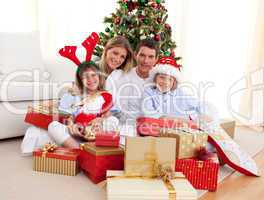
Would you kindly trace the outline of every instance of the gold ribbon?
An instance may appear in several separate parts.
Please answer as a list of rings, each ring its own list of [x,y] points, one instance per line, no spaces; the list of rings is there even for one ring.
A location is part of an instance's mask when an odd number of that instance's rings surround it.
[[[171,182],[171,180],[180,179],[186,179],[186,177],[184,176],[176,176],[174,173],[174,176],[167,180],[166,181],[163,177],[162,180],[168,191],[169,195],[169,200],[176,200],[176,190]],[[131,176],[122,175],[120,176],[107,176],[108,179],[135,179],[152,180],[160,177],[149,177],[135,176],[131,177]],[[105,181],[103,181],[99,183],[96,185],[100,185],[102,187],[106,186],[105,185]],[[167,177],[169,177],[168,175]]]
[[[57,147],[58,146],[54,143],[48,142],[50,143],[46,143],[42,149],[43,153],[42,151],[42,156],[44,156],[45,157],[48,152],[54,152]]]
[[[126,166],[130,165],[128,172],[126,170],[124,178],[131,178],[156,179],[154,178],[162,179],[165,185],[169,192],[169,200],[176,200],[176,191],[170,180],[174,179],[175,177],[174,169],[172,169],[172,163],[170,162],[166,162],[160,163],[158,160],[156,145],[156,141],[155,138],[151,138],[150,144],[151,143],[149,151],[144,153],[144,160],[127,160],[126,162]],[[117,178],[121,178],[122,176],[120,177],[115,177]],[[133,167],[130,166],[132,165]],[[134,171],[135,173],[132,172]]]

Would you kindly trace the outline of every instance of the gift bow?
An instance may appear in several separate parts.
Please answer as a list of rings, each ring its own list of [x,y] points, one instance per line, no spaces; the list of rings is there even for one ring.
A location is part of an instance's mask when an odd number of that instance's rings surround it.
[[[169,192],[169,199],[172,200],[176,200],[176,191],[170,180],[180,177],[175,177],[175,173],[171,162],[161,162],[159,161],[156,147],[156,142],[155,138],[151,138],[150,150],[144,154],[144,159],[143,161],[131,160],[127,160],[125,164],[130,165],[131,169],[130,167],[128,171],[126,171],[124,176],[110,177],[108,178],[138,178],[147,179],[145,178],[155,179],[157,178],[162,180],[164,183]],[[133,174],[133,170],[137,171],[137,172]],[[138,169],[142,169],[139,172]]]
[[[54,143],[48,142],[50,143],[46,143],[42,149],[44,157],[46,154],[46,153],[50,152],[54,152],[57,147],[58,146]]]

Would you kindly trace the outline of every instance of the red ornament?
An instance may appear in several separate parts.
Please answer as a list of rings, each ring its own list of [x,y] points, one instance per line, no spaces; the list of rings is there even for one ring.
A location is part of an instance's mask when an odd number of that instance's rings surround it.
[[[154,38],[156,41],[160,41],[160,39],[161,39],[159,34],[158,34],[154,36]]]
[[[162,18],[157,18],[157,22],[160,23],[162,22]]]
[[[141,15],[140,14],[138,18],[143,21],[145,17],[146,16]]]
[[[115,25],[116,24],[119,24],[121,20],[120,21],[120,17],[116,17],[114,20]]]
[[[150,5],[154,8],[157,8],[158,4],[157,6],[157,3],[153,3]]]
[[[171,29],[171,26],[169,24],[165,24],[165,28],[167,29]]]

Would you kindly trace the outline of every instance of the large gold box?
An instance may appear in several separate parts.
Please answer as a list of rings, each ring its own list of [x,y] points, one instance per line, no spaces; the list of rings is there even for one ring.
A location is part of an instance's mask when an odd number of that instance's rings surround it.
[[[191,158],[196,157],[197,150],[202,147],[205,147],[207,143],[208,135],[208,134],[202,131],[191,129],[187,131],[182,130],[178,129],[161,129],[160,132],[160,136],[163,137],[175,138],[176,142],[176,158],[178,159]]]
[[[126,137],[125,156],[125,174],[128,176],[141,176],[150,177],[155,176],[155,172],[154,165],[157,164],[170,167],[175,170],[175,159],[176,143],[174,139],[170,138],[166,138],[144,137]]]

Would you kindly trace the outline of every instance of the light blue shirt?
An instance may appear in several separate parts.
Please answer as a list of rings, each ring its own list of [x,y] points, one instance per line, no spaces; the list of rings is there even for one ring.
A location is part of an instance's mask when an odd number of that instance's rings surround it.
[[[160,92],[155,86],[150,86],[145,89],[143,94],[141,108],[142,113],[144,117],[160,118],[161,116],[174,117],[189,119],[190,116],[194,120],[201,114],[204,108],[202,104],[195,98],[193,96],[187,95],[179,88],[169,92],[165,93]]]

